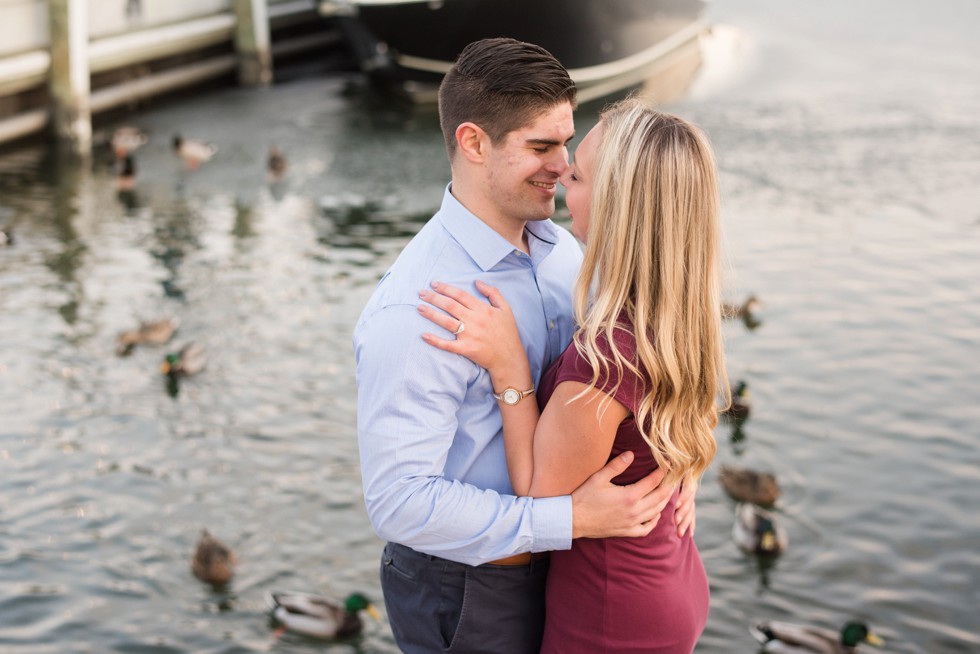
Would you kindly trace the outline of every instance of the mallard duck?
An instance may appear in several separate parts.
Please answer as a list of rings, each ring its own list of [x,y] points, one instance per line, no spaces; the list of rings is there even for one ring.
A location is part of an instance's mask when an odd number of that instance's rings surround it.
[[[762,323],[757,317],[756,312],[762,307],[762,302],[754,295],[749,295],[741,304],[727,303],[723,303],[721,309],[722,318],[727,319],[740,319],[750,329],[754,329]]]
[[[354,635],[362,632],[363,624],[358,612],[365,611],[373,618],[380,621],[380,615],[371,602],[362,593],[354,593],[348,596],[344,603],[316,594],[289,591],[285,592],[272,592],[271,597],[273,605],[273,618],[286,630],[321,639],[329,639]]]
[[[885,642],[870,630],[865,622],[851,619],[837,632],[825,628],[774,621],[763,622],[750,627],[750,632],[763,646],[763,651],[772,652],[815,652],[827,654],[856,654],[858,644],[863,642],[880,647]]]
[[[149,141],[148,136],[138,128],[130,126],[123,126],[115,130],[110,139],[110,145],[117,160],[121,159],[130,154]]]
[[[193,574],[200,580],[218,587],[227,584],[233,576],[236,563],[235,555],[227,546],[204,529],[202,532],[193,555],[191,565]]]
[[[740,318],[744,319],[747,316],[751,315],[760,308],[762,304],[756,295],[749,295],[741,304],[729,303],[723,303],[721,311],[723,318]]]
[[[733,531],[733,538],[740,548],[748,553],[769,556],[774,556],[783,552],[788,547],[788,536],[774,514],[754,504],[748,503],[741,503],[736,507]]]
[[[185,345],[177,351],[166,354],[160,371],[174,381],[178,378],[192,375],[197,373],[205,367],[207,360],[206,352],[203,347],[194,341]]]
[[[181,322],[176,318],[165,318],[158,320],[141,322],[137,328],[120,333],[117,337],[116,353],[121,356],[129,355],[137,344],[148,344],[161,345],[169,342]]]
[[[273,145],[270,148],[267,160],[267,170],[271,181],[278,181],[284,176],[287,166],[287,162],[285,156],[277,146]]]
[[[750,393],[746,381],[739,381],[736,385],[732,392],[731,405],[723,411],[725,416],[734,421],[740,421],[744,422],[749,416],[751,412],[751,402]]]
[[[747,502],[764,506],[770,506],[774,504],[780,495],[780,489],[774,475],[770,473],[759,472],[746,468],[728,465],[721,465],[718,476],[718,481],[727,493],[734,499],[741,502]]]
[[[172,147],[174,151],[184,162],[187,167],[191,169],[197,169],[201,164],[210,160],[216,153],[218,149],[216,145],[199,140],[183,138],[180,134],[176,134],[173,138],[172,143]]]

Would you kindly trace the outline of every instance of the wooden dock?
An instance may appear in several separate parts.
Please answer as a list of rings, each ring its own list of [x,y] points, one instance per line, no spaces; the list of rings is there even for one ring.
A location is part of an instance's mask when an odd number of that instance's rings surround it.
[[[294,57],[326,57],[331,50],[343,50],[342,37],[331,21],[318,13],[316,0],[0,0],[0,144],[46,132],[74,151],[85,153],[91,148],[92,114],[126,106],[135,106],[147,98],[225,77],[246,85],[263,85],[273,82],[275,62]]]

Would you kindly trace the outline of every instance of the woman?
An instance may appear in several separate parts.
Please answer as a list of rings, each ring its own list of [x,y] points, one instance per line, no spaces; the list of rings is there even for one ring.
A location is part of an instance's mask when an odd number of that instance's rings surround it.
[[[699,478],[714,457],[716,446],[712,434],[718,419],[717,396],[727,393],[720,319],[719,208],[714,160],[708,141],[698,129],[676,117],[656,111],[639,99],[629,99],[609,108],[577,149],[575,160],[562,176],[574,234],[586,244],[585,260],[575,288],[576,338],[543,377],[538,390],[539,407],[504,389],[532,389],[530,370],[508,304],[494,287],[476,284],[489,303],[453,287],[438,283],[421,297],[445,313],[421,304],[420,313],[458,336],[453,341],[426,334],[428,344],[466,356],[487,370],[500,401],[509,474],[517,495],[552,496],[569,492],[613,457],[632,449],[636,459],[616,483],[632,483],[658,466],[666,470],[666,483]],[[677,492],[651,533],[644,538],[577,539],[569,551],[553,552],[547,588],[545,636],[541,652],[627,652],[690,653],[702,631],[708,615],[708,581],[691,533],[679,536],[673,525]]]

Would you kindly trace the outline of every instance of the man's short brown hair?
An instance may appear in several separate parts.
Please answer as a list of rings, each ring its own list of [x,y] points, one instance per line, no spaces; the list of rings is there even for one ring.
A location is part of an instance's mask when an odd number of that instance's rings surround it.
[[[500,143],[508,133],[531,124],[541,112],[567,100],[574,109],[576,102],[576,88],[564,66],[542,47],[508,38],[493,38],[473,42],[463,49],[450,71],[445,76],[439,88],[439,108],[440,122],[450,160],[454,157],[457,145],[455,135],[456,127],[465,122],[472,122],[484,130],[495,144]]]

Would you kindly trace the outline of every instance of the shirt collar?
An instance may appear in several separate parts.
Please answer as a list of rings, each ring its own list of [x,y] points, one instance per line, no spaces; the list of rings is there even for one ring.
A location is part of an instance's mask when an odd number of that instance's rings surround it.
[[[461,204],[451,193],[451,183],[446,188],[438,217],[445,228],[482,270],[486,271],[491,269],[516,249],[514,246]],[[550,219],[538,221],[530,221],[525,225],[531,235],[543,243],[546,252],[551,250],[559,239],[557,228]],[[531,244],[532,254],[536,244]]]

